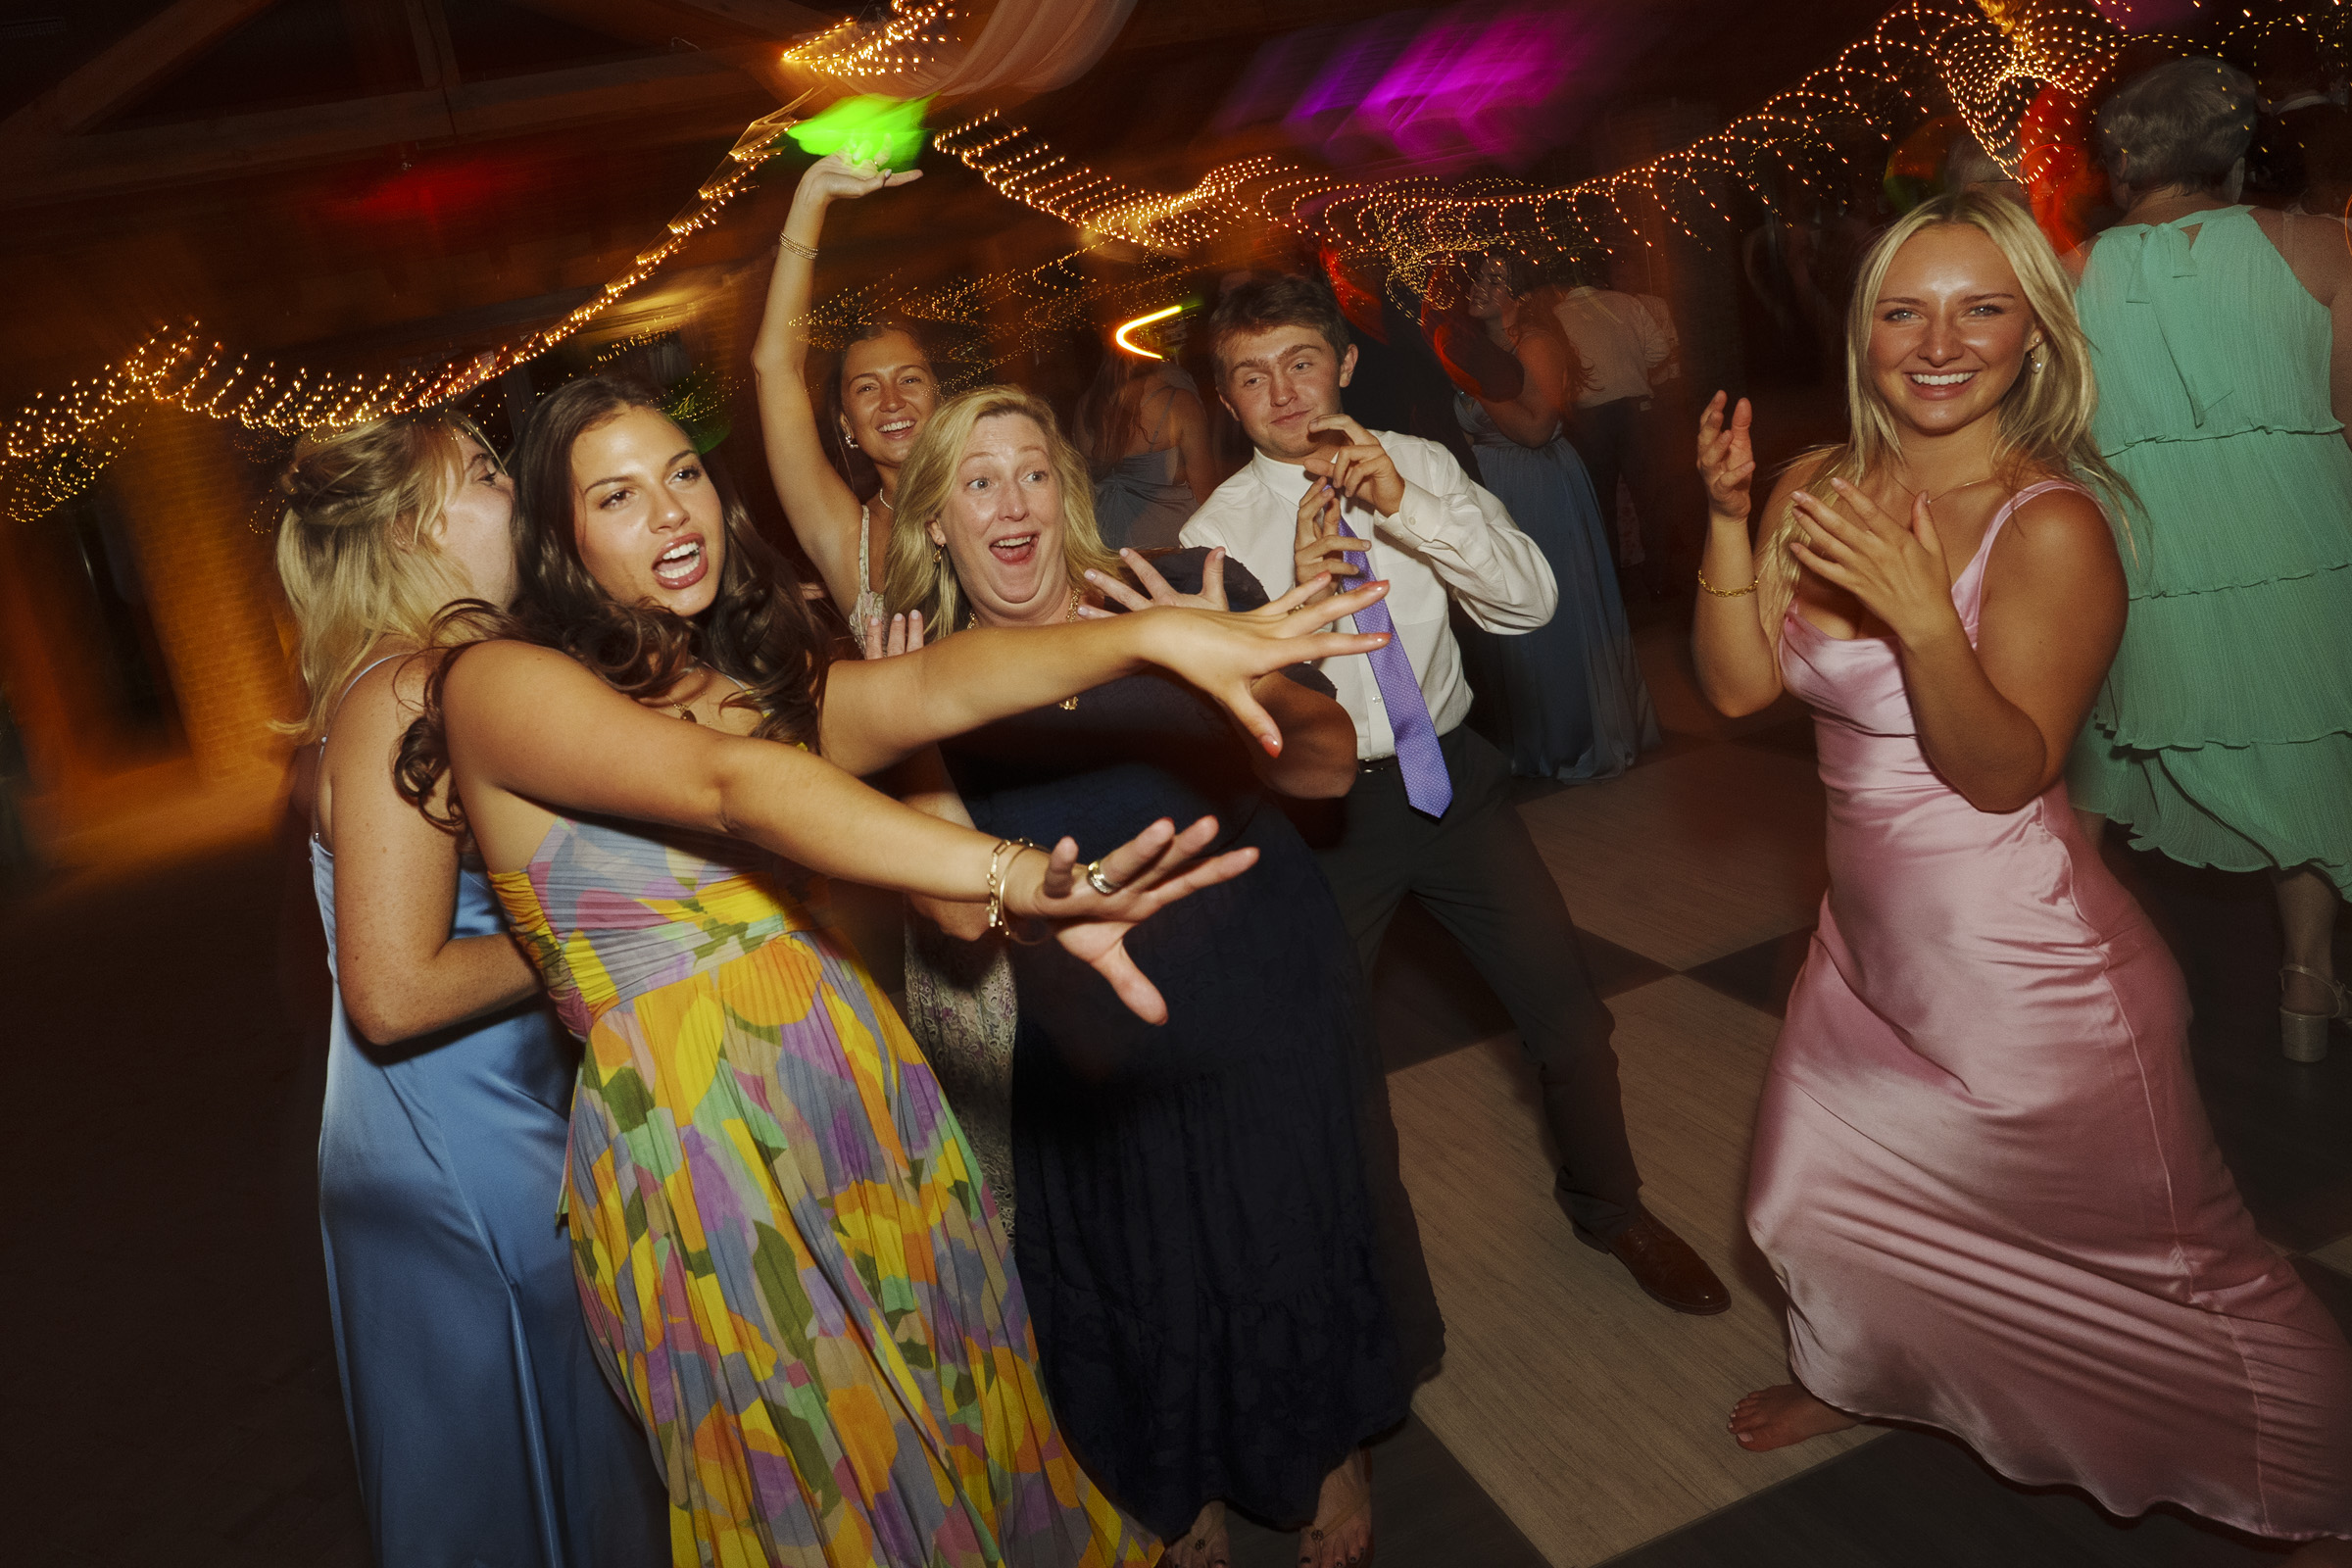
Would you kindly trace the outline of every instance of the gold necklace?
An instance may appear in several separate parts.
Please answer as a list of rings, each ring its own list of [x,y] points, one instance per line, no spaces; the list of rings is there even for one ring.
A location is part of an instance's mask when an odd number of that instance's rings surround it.
[[[1073,623],[1079,619],[1078,612],[1083,602],[1083,597],[1079,590],[1072,587],[1068,612],[1065,616],[1065,623]],[[1073,695],[1058,705],[1065,710],[1076,710],[1078,707],[1078,695]]]
[[[1980,479],[1953,486],[1944,491],[1926,498],[1931,506],[1951,495],[1975,486],[1992,482],[1998,475],[1987,475]]]

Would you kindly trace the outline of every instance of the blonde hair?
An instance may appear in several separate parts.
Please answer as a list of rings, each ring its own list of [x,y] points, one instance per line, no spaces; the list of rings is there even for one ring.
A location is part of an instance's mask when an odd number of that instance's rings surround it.
[[[297,663],[309,697],[304,718],[273,726],[307,743],[322,736],[328,715],[376,644],[389,635],[430,645],[444,611],[468,594],[469,583],[433,542],[446,506],[463,479],[462,438],[487,446],[469,421],[451,411],[395,416],[339,430],[306,432],[276,483],[283,505],[276,546],[276,568],[299,628]],[[460,626],[441,628],[443,638],[464,634]]]
[[[980,419],[1016,414],[1033,419],[1045,435],[1052,466],[1060,486],[1064,561],[1071,586],[1084,590],[1084,572],[1093,569],[1115,575],[1121,570],[1121,560],[1102,543],[1095,515],[1092,480],[1085,457],[1060,431],[1053,410],[1046,402],[1012,386],[993,385],[973,389],[944,401],[923,427],[900,471],[889,550],[885,597],[891,614],[920,611],[929,641],[967,626],[972,612],[948,554],[931,539],[928,525],[945,514],[966,447]]]
[[[1900,442],[1893,415],[1870,371],[1869,349],[1880,291],[1897,254],[1907,242],[1929,227],[1971,225],[1988,237],[2012,267],[2042,335],[2040,370],[2023,369],[1998,407],[1994,471],[2007,482],[2033,466],[2088,483],[2129,540],[2126,505],[2134,499],[2127,482],[2101,457],[2090,432],[2097,400],[2088,342],[2077,317],[2071,283],[2049,243],[2025,210],[2004,197],[1981,190],[1943,194],[1920,205],[1882,234],[1863,258],[1848,308],[1846,345],[1849,434],[1846,443],[1805,455],[1823,459],[1805,480],[1815,490],[1837,477],[1858,485],[1884,466],[1900,461]],[[1777,516],[1764,519],[1757,554],[1760,609],[1768,631],[1775,634],[1794,596],[1801,570],[1787,547],[1799,528],[1792,502]]]

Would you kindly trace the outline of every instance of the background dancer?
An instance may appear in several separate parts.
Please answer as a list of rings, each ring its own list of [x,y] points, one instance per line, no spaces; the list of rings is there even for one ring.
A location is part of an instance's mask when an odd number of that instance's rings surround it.
[[[1640,1179],[1625,1131],[1608,1010],[1593,990],[1565,903],[1505,793],[1509,768],[1498,751],[1461,723],[1472,701],[1446,618],[1454,606],[1487,629],[1506,635],[1543,626],[1554,611],[1555,587],[1540,551],[1490,493],[1472,483],[1436,443],[1391,432],[1370,432],[1339,411],[1355,361],[1344,318],[1329,293],[1305,278],[1253,279],[1228,291],[1208,323],[1224,402],[1250,435],[1255,454],[1186,525],[1185,544],[1222,547],[1262,581],[1386,578],[1394,586],[1380,624],[1395,624],[1402,659],[1328,670],[1356,726],[1360,778],[1335,814],[1309,834],[1369,975],[1396,908],[1411,893],[1456,939],[1508,1010],[1538,1073],[1546,1124],[1559,1148],[1555,1194],[1584,1243],[1616,1256],[1651,1297],[1678,1311],[1711,1314],[1729,1307],[1729,1294],[1697,1253],[1639,1203]]]
[[[2132,843],[2184,863],[2271,873],[2284,940],[2279,978],[2281,1044],[2290,1059],[2315,1062],[2326,1055],[2330,1019],[2352,1019],[2352,990],[2335,981],[2330,938],[2352,876],[2352,261],[2340,221],[2248,208],[2235,202],[2256,96],[2250,78],[2217,60],[2173,61],[2128,83],[2102,108],[2097,129],[2126,218],[2082,250],[2079,305],[2102,388],[2093,439],[2143,499],[2149,548],[2125,552],[2132,606],[2119,654],[2069,764],[2068,783],[2078,808],[2129,827]]]

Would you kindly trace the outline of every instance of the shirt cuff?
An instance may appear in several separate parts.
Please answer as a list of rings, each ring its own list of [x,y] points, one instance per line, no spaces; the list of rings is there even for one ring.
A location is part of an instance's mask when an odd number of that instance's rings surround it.
[[[1398,532],[1411,544],[1425,545],[1440,541],[1448,510],[1442,499],[1408,479],[1403,481],[1403,495],[1396,513],[1380,518],[1379,525]]]

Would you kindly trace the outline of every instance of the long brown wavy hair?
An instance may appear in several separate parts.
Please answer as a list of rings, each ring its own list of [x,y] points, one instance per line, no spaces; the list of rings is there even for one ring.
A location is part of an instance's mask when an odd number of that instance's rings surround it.
[[[709,609],[691,620],[650,605],[619,603],[597,582],[580,555],[571,464],[573,446],[582,435],[635,409],[662,413],[653,389],[632,379],[596,377],[569,382],[547,396],[534,411],[511,466],[518,486],[514,521],[518,590],[516,605],[492,635],[562,651],[632,700],[665,696],[699,662],[743,686],[725,705],[754,708],[761,716],[753,734],[816,747],[830,646],[810,615],[797,576],[785,557],[761,540],[730,487],[719,485],[727,549],[715,598]],[[449,767],[441,698],[447,672],[468,643],[460,643],[427,680],[423,713],[404,735],[395,769],[403,796],[423,808]],[[453,795],[449,817],[433,819],[457,827],[463,813]]]

